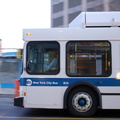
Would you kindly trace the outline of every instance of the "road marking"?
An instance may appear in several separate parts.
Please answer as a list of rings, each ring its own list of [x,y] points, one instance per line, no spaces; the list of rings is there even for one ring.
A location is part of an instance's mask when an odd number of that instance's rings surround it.
[[[19,117],[5,116],[0,116],[0,118],[5,118],[16,119],[14,118],[19,119],[38,119],[51,120],[51,119],[54,120],[58,120],[56,119],[63,120],[68,120],[66,119],[73,120],[84,120],[82,119],[87,120],[91,120],[92,119],[92,120],[97,118],[68,118],[66,117],[67,118],[63,117],[64,118],[60,117],[62,118],[58,117],[60,118],[56,117]]]
[[[0,116],[0,118],[6,118],[10,119],[8,118],[13,119],[38,119],[49,120],[53,119],[51,120],[58,120],[56,119],[61,120],[69,120],[67,119],[72,120],[95,120],[100,119],[103,120],[101,119],[106,120],[120,120],[120,118],[69,118],[65,117],[67,118],[63,117],[59,118],[61,117],[57,118],[59,117],[21,117],[7,116]]]

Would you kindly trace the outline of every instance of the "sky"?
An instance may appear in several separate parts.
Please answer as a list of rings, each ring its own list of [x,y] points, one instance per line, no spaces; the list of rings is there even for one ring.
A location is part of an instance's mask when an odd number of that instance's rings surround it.
[[[2,48],[23,48],[22,32],[23,28],[50,28],[50,16],[51,12],[50,3],[51,0],[0,0],[0,39],[2,39]]]

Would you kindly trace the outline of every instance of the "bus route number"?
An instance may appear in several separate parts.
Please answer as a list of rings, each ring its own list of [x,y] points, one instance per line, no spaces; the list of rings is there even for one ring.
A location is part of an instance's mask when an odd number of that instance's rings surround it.
[[[63,85],[69,85],[69,82],[63,82]]]

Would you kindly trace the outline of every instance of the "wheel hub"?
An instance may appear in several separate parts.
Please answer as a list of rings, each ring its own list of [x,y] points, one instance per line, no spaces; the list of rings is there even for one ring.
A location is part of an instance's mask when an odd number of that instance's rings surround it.
[[[92,100],[91,96],[87,93],[83,92],[78,92],[80,93],[75,94],[72,101],[73,106],[77,111],[81,112],[85,112],[89,110],[91,108],[92,104]]]
[[[84,98],[80,98],[78,101],[78,104],[81,106],[85,106],[86,104],[86,100]]]

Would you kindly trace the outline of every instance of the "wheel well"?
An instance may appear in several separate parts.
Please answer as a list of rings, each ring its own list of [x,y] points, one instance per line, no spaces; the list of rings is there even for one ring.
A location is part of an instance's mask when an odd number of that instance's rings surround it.
[[[71,92],[72,91],[80,87],[86,87],[90,89],[96,94],[98,101],[98,107],[101,108],[102,106],[101,101],[102,103],[101,96],[99,89],[95,86],[90,84],[91,85],[84,84],[80,84],[75,86],[73,85],[72,87],[68,87],[65,93],[64,98],[64,108],[67,108],[67,104],[68,98]]]

